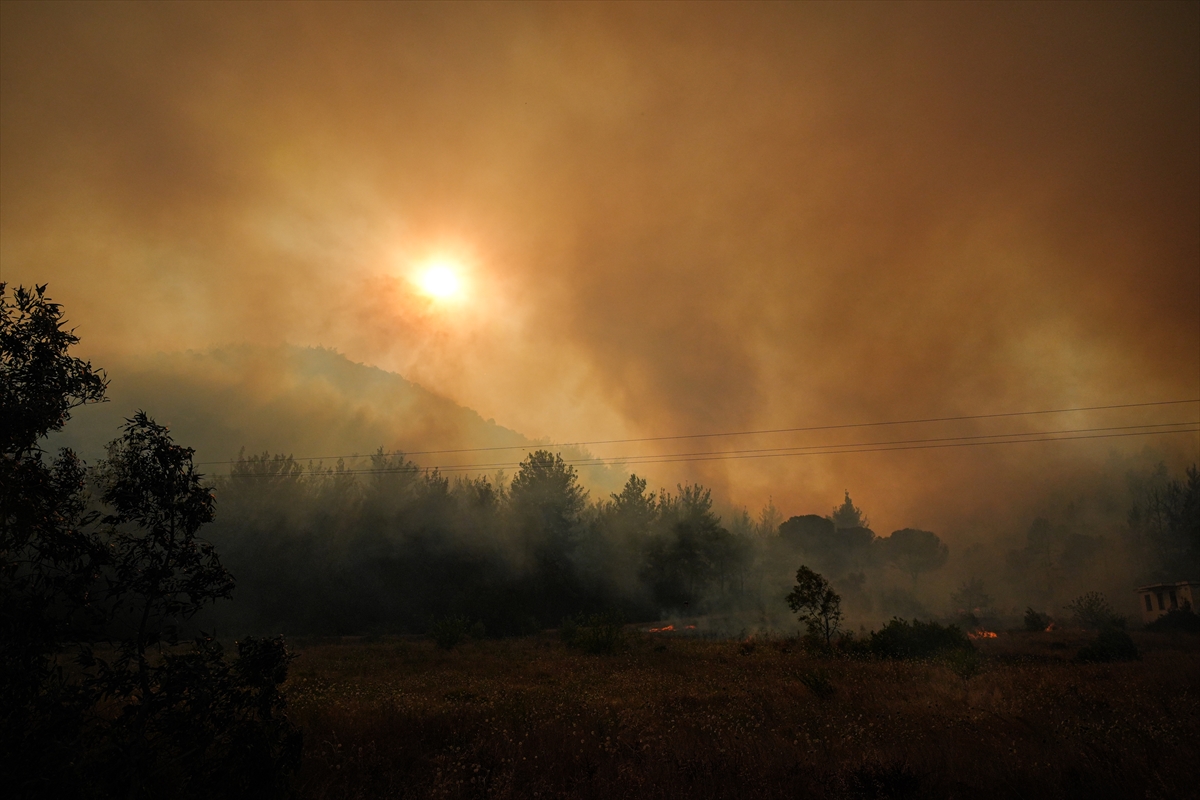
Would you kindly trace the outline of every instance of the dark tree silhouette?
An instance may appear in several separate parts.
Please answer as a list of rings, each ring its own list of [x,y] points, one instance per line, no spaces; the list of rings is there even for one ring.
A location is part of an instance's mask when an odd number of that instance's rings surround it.
[[[109,596],[120,610],[133,617],[127,621],[136,634],[123,642],[129,649],[121,655],[136,668],[136,687],[130,687],[139,698],[139,711],[146,713],[152,693],[147,649],[161,643],[178,644],[178,625],[194,616],[203,606],[219,598],[229,598],[235,582],[222,565],[211,544],[197,538],[198,530],[214,518],[214,499],[192,464],[193,450],[174,444],[167,430],[140,411],[124,425],[124,435],[108,445],[108,459],[100,464],[97,476],[103,502],[116,512],[103,518],[110,527]]]
[[[859,508],[853,504],[848,491],[846,491],[843,504],[833,509],[829,518],[835,525],[839,529],[862,528],[869,528],[869,521]]]
[[[889,563],[911,576],[914,586],[921,573],[935,570],[943,566],[948,558],[948,548],[936,534],[924,530],[908,528],[894,531],[888,538],[881,540],[886,558]]]
[[[697,610],[694,605],[711,587],[719,591],[727,591],[747,560],[747,543],[742,537],[736,537],[722,526],[720,518],[712,509],[711,491],[699,485],[679,486],[678,495],[662,494],[659,500],[657,531],[647,545],[643,573],[661,606]]]
[[[977,612],[981,613],[987,610],[993,602],[993,598],[986,593],[984,583],[981,579],[974,578],[962,584],[959,589],[952,593],[951,601],[955,608],[961,613],[968,616],[974,616]]]
[[[810,633],[822,635],[827,645],[838,631],[842,617],[840,606],[841,598],[831,587],[825,578],[808,567],[801,565],[796,574],[796,584],[785,598],[789,606],[808,627]]]
[[[632,473],[620,494],[612,494],[612,513],[614,524],[624,532],[646,534],[657,516],[658,510],[655,495],[646,491],[647,481]]]
[[[821,554],[834,547],[836,526],[830,519],[816,515],[793,516],[779,526],[779,534],[783,543],[802,553]]]
[[[576,470],[564,462],[560,454],[552,454],[548,451],[539,450],[530,454],[522,462],[509,488],[510,503],[518,526],[524,535],[529,555],[548,569],[561,569],[573,546],[576,527],[587,500],[587,492],[579,484]]]
[[[62,309],[46,297],[44,284],[31,290],[19,286],[11,297],[0,282],[0,750],[13,767],[8,784],[18,792],[40,793],[39,776],[60,774],[73,757],[71,743],[82,735],[82,708],[88,702],[55,666],[55,660],[70,642],[86,640],[102,614],[92,591],[107,552],[92,527],[97,515],[86,506],[84,465],[73,452],[64,449],[48,463],[40,442],[48,433],[60,430],[76,406],[103,401],[107,383],[103,373],[67,351],[80,340],[65,325]]]
[[[10,304],[0,283],[0,342],[3,346],[0,415],[4,422],[0,468],[0,609],[3,697],[0,722],[6,785],[24,797],[236,797],[277,795],[299,759],[300,737],[282,714],[283,701],[278,689],[290,660],[282,641],[246,639],[238,644],[239,659],[227,663],[218,642],[202,635],[187,650],[176,649],[177,627],[213,599],[229,596],[233,583],[211,547],[195,536],[212,517],[213,501],[191,463],[192,450],[175,445],[166,430],[139,411],[109,448],[109,456],[97,474],[102,500],[114,511],[97,524],[99,514],[88,510],[84,465],[68,450],[47,466],[38,442],[47,433],[61,428],[73,407],[102,399],[106,383],[103,375],[66,351],[79,340],[63,328],[61,309],[45,298],[45,287],[17,290]],[[91,644],[107,639],[116,657],[99,657]],[[69,647],[75,651],[75,669],[65,670],[60,658]]]
[[[1129,512],[1129,525],[1136,535],[1145,537],[1158,557],[1150,575],[1158,579],[1174,580],[1178,574],[1190,575],[1200,571],[1200,471],[1195,464],[1186,469],[1183,479],[1167,479],[1165,467],[1160,467],[1160,481],[1135,494],[1134,503]]]

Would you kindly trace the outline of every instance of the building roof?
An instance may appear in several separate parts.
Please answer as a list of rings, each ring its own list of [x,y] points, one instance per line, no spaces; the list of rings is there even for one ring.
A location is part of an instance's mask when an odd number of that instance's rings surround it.
[[[1168,589],[1190,586],[1200,588],[1200,581],[1181,581],[1173,583],[1169,583],[1153,584],[1139,587],[1134,591],[1141,592]]]

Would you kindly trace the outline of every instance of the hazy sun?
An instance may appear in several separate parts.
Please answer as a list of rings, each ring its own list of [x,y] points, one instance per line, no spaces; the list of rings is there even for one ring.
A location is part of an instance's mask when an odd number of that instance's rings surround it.
[[[437,261],[426,265],[419,273],[416,280],[417,285],[423,293],[435,299],[442,300],[448,300],[458,297],[462,291],[462,284],[457,265],[443,261]]]

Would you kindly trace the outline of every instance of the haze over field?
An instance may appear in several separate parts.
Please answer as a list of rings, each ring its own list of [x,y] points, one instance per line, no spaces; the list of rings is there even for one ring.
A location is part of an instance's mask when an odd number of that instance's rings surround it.
[[[239,446],[305,456],[513,441],[591,441],[1190,399],[1200,395],[1200,14],[1197,4],[393,5],[3,4],[0,8],[0,271],[10,285],[48,282],[84,341],[79,351],[112,372],[114,405],[76,415],[129,414],[123,396],[162,416],[206,459],[234,458]],[[1036,513],[1121,486],[1125,471],[1165,460],[1174,473],[1200,457],[1200,440],[1191,432],[1070,442],[659,464],[638,468],[656,487],[697,480],[753,512],[771,499],[785,514],[824,513],[850,488],[881,533],[908,525],[936,530],[950,542],[1011,526],[1022,533]],[[591,447],[601,457],[1198,421],[1194,404],[1075,415]],[[365,398],[354,378],[322,395],[292,357],[264,358],[269,370],[214,371],[222,353],[297,353],[282,347],[324,347],[413,381],[438,396],[439,419]],[[195,410],[227,424],[188,441]],[[450,274],[424,272],[436,260]]]

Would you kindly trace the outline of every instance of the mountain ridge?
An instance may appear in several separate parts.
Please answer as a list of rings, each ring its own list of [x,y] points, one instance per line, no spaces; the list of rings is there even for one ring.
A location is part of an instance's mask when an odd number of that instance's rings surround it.
[[[75,409],[64,431],[50,438],[50,448],[70,446],[90,462],[102,456],[104,444],[116,437],[124,420],[140,408],[170,429],[178,442],[196,449],[196,461],[211,463],[233,460],[240,451],[291,455],[303,460],[370,454],[382,445],[388,452],[481,447],[536,447],[537,442],[392,371],[354,361],[332,348],[283,345],[268,347],[240,344],[197,350],[165,352],[104,365],[111,381],[106,403]]]

